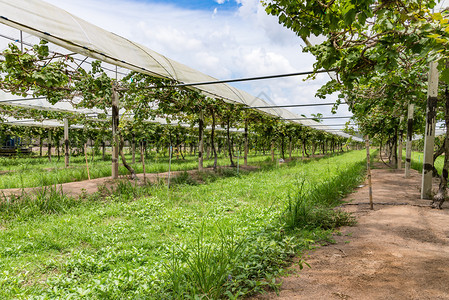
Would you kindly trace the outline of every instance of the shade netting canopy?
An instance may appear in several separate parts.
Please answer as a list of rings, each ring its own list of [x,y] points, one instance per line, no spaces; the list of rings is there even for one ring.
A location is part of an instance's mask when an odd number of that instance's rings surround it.
[[[0,22],[9,26],[28,33],[79,54],[124,68],[149,75],[173,80],[179,83],[189,84],[203,82],[217,81],[217,79],[164,56],[146,47],[94,25],[64,10],[40,0],[0,0]],[[193,87],[207,96],[233,103],[240,104],[251,107],[258,107],[258,110],[281,119],[296,119],[297,115],[285,109],[277,108],[259,108],[265,106],[271,106],[267,102],[248,93],[224,83],[209,85],[197,85]],[[347,134],[322,125],[316,126],[320,123],[310,120],[294,120],[292,122],[297,123],[344,137],[352,137]]]

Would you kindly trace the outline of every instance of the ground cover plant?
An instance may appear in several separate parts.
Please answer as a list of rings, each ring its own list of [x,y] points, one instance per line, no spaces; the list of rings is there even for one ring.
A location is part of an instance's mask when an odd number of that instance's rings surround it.
[[[423,168],[423,153],[421,152],[412,152],[412,160],[411,167],[421,173]],[[444,155],[437,157],[434,164],[435,167],[438,171],[440,175],[442,171],[444,163]]]
[[[127,299],[146,298],[150,299],[191,298],[199,299],[238,298],[261,290],[267,285],[275,287],[275,278],[293,255],[317,242],[328,240],[330,232],[337,226],[354,222],[349,216],[331,209],[345,193],[350,192],[364,177],[364,151],[355,151],[339,155],[308,161],[295,160],[283,165],[267,165],[255,172],[228,174],[224,177],[208,179],[208,175],[204,174],[205,184],[196,184],[186,178],[180,180],[168,191],[165,185],[149,185],[141,187],[126,183],[103,199],[97,195],[73,202],[69,201],[58,208],[31,214],[25,210],[7,211],[14,204],[1,206],[0,241],[0,297],[4,299],[13,298],[45,298]]]
[[[88,176],[86,166],[85,156],[76,156],[71,158],[71,165],[68,169],[64,167],[64,159],[58,160],[54,158],[50,163],[46,157],[21,158],[17,157],[0,157],[0,189],[13,188],[22,188],[44,186],[59,184],[76,181],[87,180]],[[92,161],[90,154],[88,160],[91,179],[111,176],[111,160],[110,155],[105,161],[99,156],[95,156]],[[146,158],[146,173],[155,173],[168,172],[169,156],[157,155],[154,153]],[[171,171],[183,171],[196,169],[198,164],[196,156],[186,155],[184,159],[172,159]],[[248,157],[248,163],[255,165],[267,160],[267,157],[262,155],[252,155]],[[135,164],[129,164],[135,169],[137,173],[142,173],[143,169],[142,165],[137,159]],[[228,158],[220,156],[218,160],[218,166],[225,166],[229,164]],[[204,159],[204,167],[213,167],[213,159]],[[125,167],[121,165],[119,171],[121,175],[130,174]],[[128,162],[131,162],[131,155],[127,155]],[[244,160],[240,157],[240,166]]]

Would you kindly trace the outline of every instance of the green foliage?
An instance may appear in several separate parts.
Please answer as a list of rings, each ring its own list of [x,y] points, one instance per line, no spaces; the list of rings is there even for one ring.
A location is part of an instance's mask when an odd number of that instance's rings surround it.
[[[304,50],[314,55],[316,59],[314,70],[326,69],[335,71],[335,76],[318,91],[317,96],[323,98],[328,94],[339,93],[339,99],[336,105],[347,103],[359,127],[360,131],[373,137],[377,135],[382,139],[392,135],[398,126],[397,120],[406,114],[408,103],[415,103],[416,116],[425,116],[425,98],[428,67],[428,62],[447,57],[448,33],[448,25],[447,12],[439,13],[430,11],[436,5],[435,1],[419,1],[415,0],[378,2],[370,0],[364,1],[342,0],[323,2],[310,0],[300,1],[270,0],[264,2],[267,13],[278,17],[280,23],[289,28],[305,41],[307,46]],[[442,81],[447,80],[447,64],[445,59],[441,59],[439,65]],[[423,128],[423,117],[418,117],[415,121],[415,128]],[[320,42],[314,45],[308,43],[308,40],[315,41],[315,36],[320,36]]]
[[[333,194],[340,199],[344,191],[339,183],[333,184],[346,169],[358,169],[363,162],[365,152],[359,151],[311,161],[292,161],[281,166],[272,165],[256,172],[214,179],[207,184],[195,185],[180,184],[171,189],[168,199],[166,185],[135,186],[131,184],[124,184],[114,191],[84,198],[73,205],[64,204],[62,209],[55,205],[45,207],[42,211],[36,210],[32,217],[25,218],[18,207],[12,214],[1,210],[0,243],[0,297],[4,299],[15,298],[87,298],[91,299],[120,298],[125,299],[148,298],[153,299],[194,298],[241,298],[269,287],[277,288],[276,278],[294,255],[305,249],[310,249],[316,242],[329,241],[330,228],[346,220],[328,208],[337,203],[334,199],[318,199],[319,187],[329,186],[337,189]],[[289,231],[285,217],[290,195],[298,189],[298,178],[308,178],[302,187],[309,192],[318,189],[308,204],[314,217],[307,227],[298,226]],[[360,180],[360,174],[351,173]],[[341,180],[351,180],[349,175]],[[329,196],[330,191],[322,192]]]
[[[3,219],[14,219],[29,220],[35,217],[40,216],[43,214],[57,214],[66,213],[71,208],[79,204],[78,200],[72,197],[65,195],[62,190],[55,186],[37,188],[31,193],[22,192],[21,194],[17,195],[6,196],[4,193],[0,199],[0,212]]]

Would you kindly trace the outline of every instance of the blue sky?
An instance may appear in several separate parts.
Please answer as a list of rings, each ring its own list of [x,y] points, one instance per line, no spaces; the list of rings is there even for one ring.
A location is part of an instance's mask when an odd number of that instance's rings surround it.
[[[138,0],[149,3],[170,4],[174,5],[181,8],[199,10],[207,10],[212,11],[216,8],[222,10],[237,10],[240,5],[234,0],[219,1],[209,0],[194,1],[190,0]],[[224,2],[220,4],[218,2]]]

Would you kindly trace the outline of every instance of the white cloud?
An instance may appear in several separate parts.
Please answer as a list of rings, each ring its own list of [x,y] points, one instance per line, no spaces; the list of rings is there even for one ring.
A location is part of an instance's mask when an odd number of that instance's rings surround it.
[[[301,47],[302,41],[293,33],[280,25],[275,17],[267,15],[259,0],[236,0],[241,5],[236,12],[222,11],[217,9],[209,11],[190,10],[167,4],[154,4],[129,0],[54,0],[46,0],[92,23],[144,45],[164,55],[212,76],[222,79],[288,73],[312,70],[314,59],[311,55],[302,53]],[[329,78],[323,73],[315,82],[303,82],[301,78],[294,77],[236,84],[243,89],[255,96],[264,91],[276,104],[297,104],[323,101],[314,98],[315,91]],[[330,115],[330,107],[291,109],[297,113],[321,112],[325,115]],[[228,0],[216,0],[219,5]],[[334,96],[326,101],[335,100]]]

